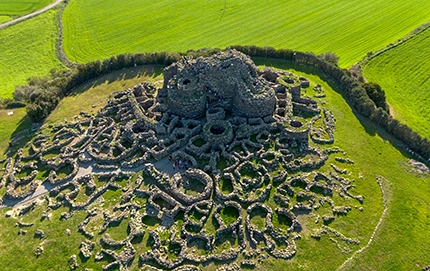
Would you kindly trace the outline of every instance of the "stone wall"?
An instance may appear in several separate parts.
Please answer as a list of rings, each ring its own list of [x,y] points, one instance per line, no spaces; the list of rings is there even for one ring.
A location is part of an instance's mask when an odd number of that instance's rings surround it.
[[[232,125],[228,122],[219,120],[217,121],[208,122],[203,129],[203,139],[210,143],[212,145],[223,144],[221,145],[230,143],[233,139],[234,135]]]

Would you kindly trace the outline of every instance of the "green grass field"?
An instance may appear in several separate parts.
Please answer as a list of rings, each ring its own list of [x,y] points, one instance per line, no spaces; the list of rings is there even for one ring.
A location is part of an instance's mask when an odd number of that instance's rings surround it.
[[[429,20],[430,2],[424,0],[402,1],[360,1],[356,0],[350,1],[306,1],[280,0],[258,1],[247,0],[239,1],[180,1],[168,0],[154,1],[146,0],[108,1],[85,0],[71,0],[64,13],[64,45],[66,54],[73,60],[84,62],[95,60],[122,53],[160,51],[184,51],[206,47],[224,47],[237,44],[246,45],[272,46],[278,48],[289,48],[302,51],[312,51],[316,53],[332,51],[340,57],[340,65],[346,67],[356,63],[370,51],[375,51],[404,36],[415,28]]]
[[[10,16],[2,15],[0,15],[0,24],[1,24],[8,21],[12,19]]]
[[[338,87],[316,71],[281,61],[257,61],[259,65],[272,65],[279,68],[287,69],[307,77],[314,84],[321,84],[326,94],[327,107],[332,110],[337,119],[335,137],[335,145],[345,150],[349,157],[355,161],[355,166],[365,178],[356,182],[355,192],[365,195],[364,212],[351,212],[346,219],[347,223],[340,222],[331,226],[342,229],[343,234],[360,235],[360,247],[365,246],[372,231],[382,212],[382,200],[379,188],[375,181],[376,175],[382,175],[391,182],[389,188],[391,199],[388,213],[369,248],[355,258],[349,270],[419,270],[430,262],[427,256],[430,249],[430,241],[427,237],[430,233],[428,225],[430,194],[429,177],[420,177],[411,173],[405,155],[394,147],[398,142],[382,131],[377,130],[375,126],[366,119],[356,116],[339,92]],[[20,219],[26,222],[34,221],[35,225],[29,229],[28,237],[16,235],[15,219],[4,219],[5,210],[1,210],[0,227],[1,250],[0,261],[6,266],[5,270],[28,269],[58,270],[68,266],[67,260],[70,255],[78,253],[79,243],[85,238],[76,231],[77,225],[86,215],[86,211],[77,211],[73,217],[65,222],[60,222],[59,217],[64,208],[53,211],[53,219],[49,221],[39,219],[46,206],[42,206]],[[117,72],[89,83],[77,89],[75,94],[63,100],[58,108],[49,118],[48,122],[62,121],[81,111],[94,111],[90,103],[100,107],[112,90],[126,88],[146,79],[156,82],[160,79],[158,69],[148,71],[141,67]],[[327,238],[317,241],[303,237],[298,243],[298,254],[290,261],[268,259],[256,270],[335,270],[352,253],[343,253]],[[48,235],[44,243],[45,252],[38,258],[33,257],[33,252],[41,241],[32,237],[35,230],[40,228]],[[85,263],[78,259],[80,267],[100,269],[101,263],[91,259]],[[71,237],[64,234],[67,228],[72,229]],[[215,265],[208,266],[203,270],[216,270]],[[130,269],[135,270],[137,258]],[[359,223],[360,227],[350,227]],[[12,247],[6,244],[15,243]]]
[[[430,44],[430,28],[429,28],[406,42],[372,59],[366,66],[364,70],[366,79],[380,84],[385,91],[394,116],[401,121],[405,123],[425,137],[430,138]]]
[[[1,0],[0,3],[0,15],[23,15],[37,10],[42,8],[52,2],[54,1],[52,0]]]
[[[57,12],[51,10],[36,17],[4,29],[0,31],[0,97],[12,97],[12,93],[16,85],[25,84],[27,79],[32,76],[39,76],[48,74],[51,69],[56,68],[65,68],[58,59],[55,53],[57,30],[54,20]]]

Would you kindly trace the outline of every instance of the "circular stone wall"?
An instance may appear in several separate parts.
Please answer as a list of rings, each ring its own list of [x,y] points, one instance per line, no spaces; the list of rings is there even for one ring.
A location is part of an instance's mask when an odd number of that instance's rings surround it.
[[[218,120],[214,120],[216,121],[211,121],[206,124],[203,129],[203,138],[212,145],[225,144],[226,144],[232,141],[234,136],[232,127],[230,123],[226,121]]]
[[[186,76],[185,78],[178,78],[178,76],[175,76],[170,80],[174,87],[169,84],[167,89],[168,95],[168,103],[170,112],[181,117],[190,118],[198,118],[204,116],[206,108],[206,96],[203,92],[199,90],[195,81],[193,81]]]
[[[215,107],[213,108],[209,108],[206,112],[206,118],[208,122],[213,121],[219,120],[223,120],[225,117],[225,111],[223,108],[219,107]]]
[[[257,94],[251,92],[251,90],[244,88],[247,86],[241,86],[238,91],[236,97],[235,95],[233,99],[232,110],[236,115],[242,116],[248,118],[255,118],[268,116],[272,115],[275,109],[275,105],[276,101],[274,89],[267,86],[263,86],[264,91],[259,90],[262,92]]]
[[[301,138],[305,139],[308,138],[309,128],[308,122],[304,118],[296,116],[294,116],[289,120],[284,121],[284,126],[286,130],[286,133],[289,137],[294,138]]]

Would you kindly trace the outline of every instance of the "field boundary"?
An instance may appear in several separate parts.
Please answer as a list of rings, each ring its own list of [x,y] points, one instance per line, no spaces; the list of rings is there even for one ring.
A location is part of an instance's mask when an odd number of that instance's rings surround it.
[[[67,57],[68,56],[64,53],[63,42],[63,20],[62,22],[63,13],[66,7],[67,7],[68,1],[66,1],[63,3],[64,4],[59,6],[59,10],[57,16],[55,17],[55,21],[58,28],[57,42],[56,47],[56,53],[57,57],[60,61],[62,63],[67,67],[69,68],[73,68],[77,64]]]
[[[351,262],[360,254],[367,250],[373,242],[380,230],[380,228],[389,210],[390,204],[392,197],[392,183],[383,177],[381,176],[376,176],[376,181],[380,188],[382,194],[382,198],[384,207],[384,210],[371,236],[369,240],[365,246],[357,251],[354,252],[351,257],[350,257],[337,269],[338,271],[345,270],[351,267]]]
[[[407,125],[417,132],[424,138],[426,137],[426,130],[425,125],[419,125],[425,123],[426,119],[425,109],[421,111],[420,107],[425,106],[425,99],[420,99],[421,104],[419,103],[416,104],[405,98],[395,91],[395,87],[405,87],[409,94],[414,95],[416,91],[423,94],[425,89],[416,84],[413,87],[402,80],[408,80],[399,69],[396,65],[383,63],[394,58],[394,61],[402,61],[400,66],[412,73],[412,64],[406,64],[409,57],[405,55],[399,58],[398,54],[415,47],[416,52],[408,51],[417,63],[423,68],[422,64],[426,62],[419,62],[418,54],[423,54],[423,47],[419,50],[416,46],[424,46],[419,42],[427,37],[430,30],[430,20],[416,28],[404,37],[373,53],[370,53],[354,65],[349,68],[350,72],[354,79],[360,82],[372,82],[383,85],[386,95],[386,101],[391,103],[387,112],[394,118],[398,118],[400,122]],[[393,81],[389,78],[393,75],[386,74],[384,75],[380,72],[394,72],[395,70],[402,79]],[[407,107],[419,105],[414,109],[403,109],[402,105]],[[423,83],[425,82],[425,76],[421,75],[419,80]],[[425,163],[430,163],[429,157],[427,157]],[[412,74],[417,75],[419,71],[415,70]],[[390,95],[390,101],[387,100]],[[405,101],[407,105],[403,104]]]
[[[365,82],[366,80],[364,74],[363,69],[371,60],[403,44],[420,34],[429,28],[430,28],[430,21],[427,22],[421,25],[402,38],[393,43],[391,43],[385,47],[376,51],[377,52],[369,52],[365,57],[355,64],[350,67],[350,69],[353,73],[357,73],[356,77],[362,76]]]
[[[45,12],[56,6],[62,2],[64,1],[62,0],[56,0],[56,1],[41,9],[31,13],[17,18],[7,22],[0,24],[0,30],[16,24],[22,21],[32,18]]]

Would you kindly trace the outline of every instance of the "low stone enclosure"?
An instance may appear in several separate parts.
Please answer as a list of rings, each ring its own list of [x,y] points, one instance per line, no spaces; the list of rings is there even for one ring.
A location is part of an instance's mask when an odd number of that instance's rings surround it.
[[[318,240],[327,234],[340,250],[354,250],[358,248],[359,241],[345,236],[330,226],[332,222],[358,210],[357,205],[363,204],[363,197],[351,191],[355,186],[346,167],[354,164],[342,150],[333,146],[335,125],[334,115],[314,100],[301,95],[301,88],[310,86],[306,78],[268,68],[260,71],[248,56],[233,50],[205,58],[184,59],[166,68],[164,86],[158,89],[146,82],[131,89],[114,93],[109,103],[94,116],[83,113],[73,121],[48,127],[44,133],[40,133],[13,157],[8,159],[1,186],[6,186],[6,194],[2,200],[4,204],[13,204],[37,195],[42,183],[48,183],[54,188],[44,197],[49,204],[43,218],[49,217],[49,212],[65,205],[70,211],[62,214],[62,219],[67,220],[77,211],[86,210],[87,216],[78,227],[83,241],[75,253],[86,259],[94,257],[94,261],[107,261],[103,269],[126,268],[136,261],[143,270],[199,270],[204,265],[213,263],[221,266],[218,270],[237,270],[256,267],[270,257],[287,260],[297,253],[296,241],[301,238],[303,226],[297,217],[315,212],[324,206],[329,210],[325,216],[315,215],[315,224],[319,228],[310,235]],[[99,206],[107,192],[121,189],[120,201],[103,209]],[[127,237],[118,241],[109,235],[109,229],[127,222]],[[73,270],[79,267],[78,256],[70,254],[65,260]],[[35,207],[33,202],[20,210],[25,213]],[[96,223],[101,223],[99,232],[91,230]],[[37,253],[43,253],[43,246]]]

